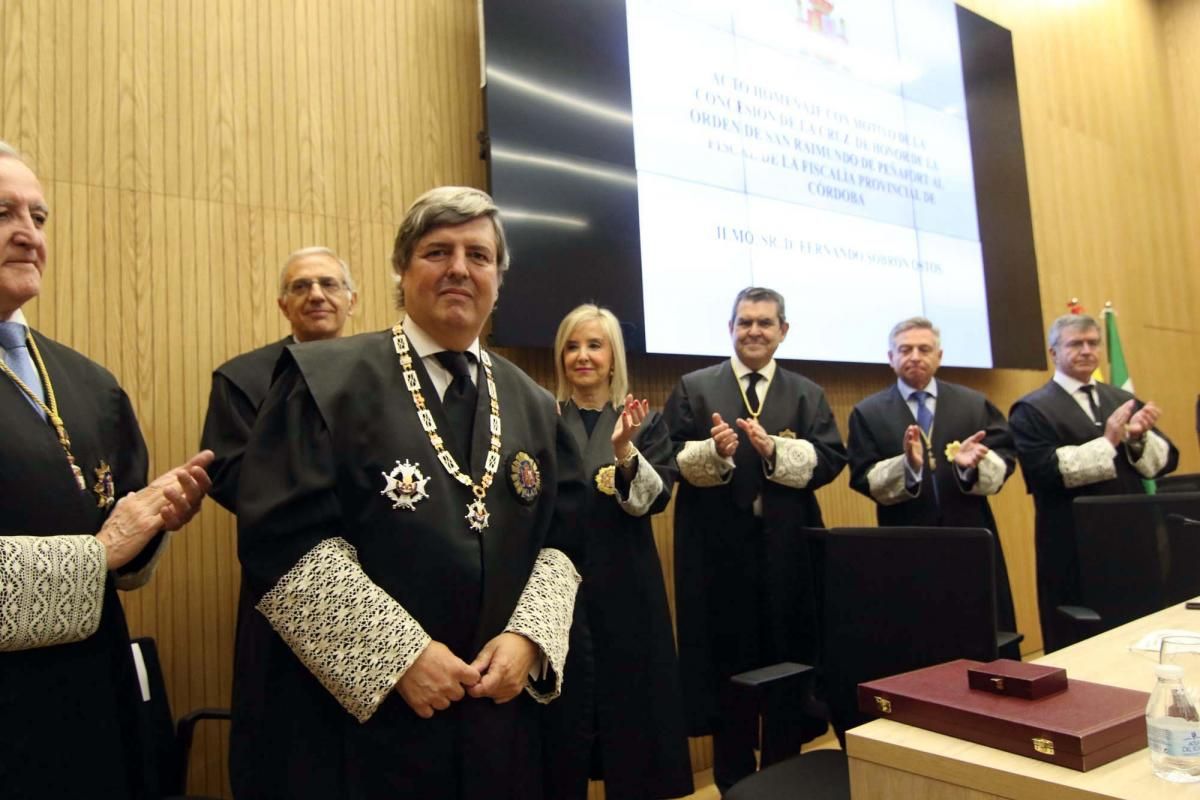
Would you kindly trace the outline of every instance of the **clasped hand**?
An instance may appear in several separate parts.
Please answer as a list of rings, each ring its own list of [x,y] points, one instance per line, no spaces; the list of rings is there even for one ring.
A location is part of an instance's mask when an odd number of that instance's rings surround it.
[[[118,501],[96,537],[105,547],[108,570],[117,569],[132,560],[160,530],[176,531],[187,523],[199,510],[203,498],[212,486],[206,470],[215,457],[212,451],[205,450],[195,455],[185,463],[161,475],[141,490],[130,493]]]
[[[740,419],[734,420],[737,428],[747,435],[751,444],[763,459],[772,459],[775,452],[775,441],[755,418]],[[718,455],[724,458],[731,458],[736,451],[738,442],[738,431],[723,420],[719,413],[713,413],[711,433]]]
[[[1129,400],[1116,409],[1106,420],[1104,437],[1116,448],[1126,437],[1139,442],[1146,433],[1154,428],[1161,414],[1159,407],[1153,402],[1147,402],[1139,411],[1134,412],[1136,400]]]
[[[525,687],[529,673],[540,651],[532,641],[518,634],[506,632],[491,639],[469,665],[457,657],[442,642],[432,641],[398,681],[396,690],[417,715],[426,719],[431,718],[435,712],[444,710],[467,694],[476,698],[490,697],[497,703],[505,703],[516,697]]]

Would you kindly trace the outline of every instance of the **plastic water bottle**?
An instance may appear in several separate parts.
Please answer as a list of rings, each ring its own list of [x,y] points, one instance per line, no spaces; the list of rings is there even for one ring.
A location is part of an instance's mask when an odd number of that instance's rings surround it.
[[[1153,772],[1159,777],[1172,782],[1185,783],[1200,781],[1200,717],[1182,682],[1183,668],[1173,664],[1158,664],[1155,669],[1157,681],[1146,710],[1148,745]]]

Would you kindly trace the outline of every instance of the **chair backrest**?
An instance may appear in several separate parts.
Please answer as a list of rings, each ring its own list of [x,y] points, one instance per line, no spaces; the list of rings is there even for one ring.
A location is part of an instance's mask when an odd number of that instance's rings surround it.
[[[1189,474],[1175,474],[1165,477],[1156,480],[1157,489],[1159,493],[1200,492],[1200,473],[1193,473]]]
[[[992,533],[984,529],[954,528],[889,527],[809,530],[815,563],[821,575],[821,679],[835,729],[840,732],[871,719],[857,710],[856,688],[858,683],[958,658],[988,661],[996,658],[996,610]]]
[[[1200,529],[1186,526],[1169,516],[1200,517],[1200,492],[1173,492],[1159,495],[1113,495],[1076,498],[1073,504],[1076,544],[1083,604],[1097,612],[1102,620],[1102,629],[1108,629],[1200,594]]]

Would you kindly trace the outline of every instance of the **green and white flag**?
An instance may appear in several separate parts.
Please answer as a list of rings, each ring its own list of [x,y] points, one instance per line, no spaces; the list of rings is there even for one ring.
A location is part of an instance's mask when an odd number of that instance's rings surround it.
[[[1118,332],[1117,316],[1114,309],[1110,306],[1106,306],[1104,312],[1106,331],[1106,344],[1109,358],[1110,378],[1109,383],[1131,393],[1135,392],[1133,383],[1129,373]]]
[[[1106,344],[1109,360],[1109,383],[1131,393],[1135,391],[1125,358],[1119,336],[1116,311],[1110,305],[1106,305],[1104,309],[1106,336]],[[1142,479],[1147,494],[1156,494],[1156,482],[1151,479]]]

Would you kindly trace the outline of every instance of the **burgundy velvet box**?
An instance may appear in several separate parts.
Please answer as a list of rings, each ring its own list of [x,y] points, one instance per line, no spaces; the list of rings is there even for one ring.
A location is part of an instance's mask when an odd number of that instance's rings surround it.
[[[984,667],[982,663],[963,659],[858,685],[858,705],[864,712],[1084,772],[1147,746],[1144,710],[1150,696],[1146,693],[1071,679],[1066,690],[1033,700],[973,690],[968,686],[967,669]]]
[[[1062,668],[1021,662],[1009,659],[998,659],[967,670],[968,683],[971,689],[1027,699],[1038,699],[1066,689],[1068,685],[1066,670]]]

